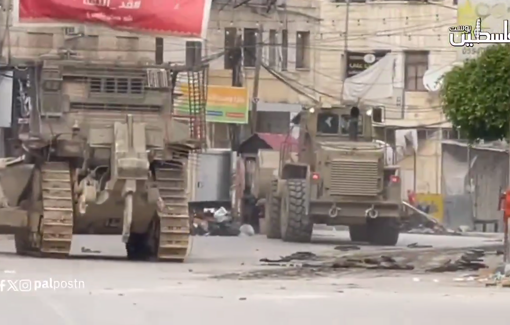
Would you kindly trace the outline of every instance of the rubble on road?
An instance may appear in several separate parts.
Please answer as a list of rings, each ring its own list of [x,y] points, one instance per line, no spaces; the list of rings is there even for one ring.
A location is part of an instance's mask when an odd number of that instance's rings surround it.
[[[505,266],[500,266],[488,273],[483,276],[479,276],[478,281],[484,283],[486,287],[497,287],[510,288],[510,273],[505,273]]]
[[[417,243],[413,243],[406,246],[409,248],[431,248],[434,246],[430,245],[421,245]]]
[[[313,253],[309,252],[297,252],[290,255],[281,257],[278,259],[270,259],[266,258],[260,259],[260,262],[271,263],[286,263],[294,261],[316,260],[317,259],[317,255]]]
[[[269,259],[265,258],[260,260],[260,262],[267,266],[284,266],[310,268],[330,268],[334,269],[351,268],[356,268],[376,270],[376,269],[399,270],[413,270],[414,266],[406,263],[400,262],[389,256],[369,257],[353,257],[349,256],[326,260],[322,260],[316,255],[310,252],[298,252],[288,256],[282,257],[279,259]]]
[[[485,251],[481,249],[473,249],[463,254],[458,258],[454,260],[450,259],[447,260],[440,265],[426,270],[428,272],[445,272],[468,271],[477,271],[484,268],[487,268],[487,265],[482,261],[485,256]]]
[[[360,268],[374,270],[379,270],[383,269],[388,270],[413,270],[415,266],[396,260],[392,257],[383,255],[379,257],[359,258],[352,258],[347,257],[338,259],[330,266],[333,268]]]
[[[259,265],[268,267],[268,268],[237,273],[224,274],[214,277],[221,279],[236,279],[240,280],[276,278],[306,278],[340,276],[354,275],[359,276],[395,276],[398,272],[431,273],[439,273],[463,271],[468,274],[460,280],[454,280],[458,282],[476,281],[483,276],[472,275],[488,271],[487,265],[494,265],[499,262],[501,245],[492,245],[483,247],[432,249],[412,249],[381,252],[346,252],[340,256],[327,254],[321,255],[310,252],[298,252],[275,259],[264,258],[259,261]],[[346,245],[340,245],[339,248],[349,247]],[[420,245],[411,244],[412,247]],[[459,274],[454,276],[459,279]],[[436,278],[434,282],[440,282]]]
[[[278,259],[272,259],[264,258],[259,260],[260,264],[266,266],[274,266],[295,267],[303,267],[305,263],[299,263],[305,261],[311,262],[309,261],[317,261],[318,259],[317,255],[310,252],[297,252],[287,256],[283,256]]]
[[[343,251],[347,251],[360,250],[361,248],[359,246],[355,245],[339,245],[333,248],[336,250]]]

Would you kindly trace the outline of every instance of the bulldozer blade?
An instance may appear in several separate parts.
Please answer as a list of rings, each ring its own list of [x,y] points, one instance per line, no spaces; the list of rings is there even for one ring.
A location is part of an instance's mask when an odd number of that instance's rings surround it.
[[[15,229],[26,225],[26,208],[21,205],[24,194],[27,193],[27,187],[29,186],[34,166],[30,164],[17,164],[19,165],[10,166],[0,169],[0,203],[3,203],[0,207],[0,234],[9,234],[14,233]]]

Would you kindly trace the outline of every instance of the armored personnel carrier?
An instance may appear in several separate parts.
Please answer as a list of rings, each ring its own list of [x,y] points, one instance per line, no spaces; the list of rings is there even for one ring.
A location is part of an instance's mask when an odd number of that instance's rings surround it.
[[[9,208],[0,209],[0,228],[14,230],[17,254],[47,257],[64,257],[69,256],[73,234],[121,234],[129,259],[149,259],[183,261],[190,251],[190,224],[187,185],[190,152],[205,146],[205,115],[207,66],[177,67],[168,65],[116,64],[70,60],[48,60],[27,68],[28,100],[29,109],[22,110],[23,114],[17,116],[18,124],[13,137],[19,145],[19,156],[24,159],[9,159],[5,165],[0,180]],[[173,105],[178,76],[187,83],[180,88],[186,89],[188,113],[175,114]],[[9,209],[19,211],[10,215]]]
[[[300,128],[298,160],[290,159],[290,144],[283,144],[280,154],[280,163],[277,177],[273,179],[271,188],[266,199],[267,236],[293,242],[310,242],[314,224],[339,225],[349,226],[351,239],[355,241],[366,241],[378,245],[396,245],[399,237],[399,223],[401,215],[401,187],[398,167],[385,164],[384,146],[372,141],[372,131],[371,118],[362,110],[356,107],[310,109],[299,114],[297,122]]]

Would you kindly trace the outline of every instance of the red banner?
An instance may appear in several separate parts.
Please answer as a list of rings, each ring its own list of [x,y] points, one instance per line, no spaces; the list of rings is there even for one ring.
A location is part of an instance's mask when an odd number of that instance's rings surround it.
[[[208,24],[211,5],[211,0],[16,0],[14,9],[18,11],[17,23],[21,25],[47,25],[69,27],[78,24],[98,24],[121,30],[173,36],[205,38]]]

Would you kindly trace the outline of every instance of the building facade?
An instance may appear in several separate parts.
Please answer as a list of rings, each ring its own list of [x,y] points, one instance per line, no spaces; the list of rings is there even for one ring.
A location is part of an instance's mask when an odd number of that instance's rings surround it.
[[[427,91],[423,83],[424,72],[440,70],[456,61],[456,51],[449,43],[449,27],[456,25],[457,10],[455,0],[433,1],[387,1],[351,0],[349,4],[341,0],[321,0],[321,17],[322,21],[317,42],[318,70],[319,77],[318,88],[323,92],[340,96],[344,74],[349,77],[365,69],[371,64],[363,60],[364,54],[372,53],[377,61],[388,52],[392,52],[397,58],[394,68],[393,97],[372,103],[383,106],[386,122],[407,126],[430,124],[444,120],[437,94]]]
[[[318,7],[315,0],[300,0],[278,1],[277,6],[268,8],[267,1],[250,1],[235,8],[235,1],[219,0],[213,2],[208,30],[207,39],[203,41],[179,38],[166,38],[164,46],[164,60],[171,62],[190,62],[198,55],[197,50],[204,58],[211,58],[210,65],[209,80],[211,85],[232,85],[232,79],[231,75],[234,61],[231,51],[235,46],[236,36],[240,35],[242,39],[243,55],[243,64],[245,75],[245,84],[251,91],[253,87],[257,47],[257,35],[259,28],[262,28],[262,65],[273,70],[285,80],[294,80],[298,85],[311,86],[315,83],[313,72],[316,68],[316,58],[314,54],[314,41],[319,28]],[[307,96],[300,95],[282,82],[263,67],[260,74],[259,97],[261,101],[281,103],[290,103],[309,102]],[[285,2],[287,7],[282,7]]]
[[[317,59],[314,44],[319,27],[319,8],[317,0],[299,0],[277,1],[274,6],[268,7],[268,1],[253,0],[248,2],[220,0],[213,2],[206,41],[177,38],[167,38],[164,42],[164,61],[192,63],[198,56],[210,61],[209,85],[232,86],[232,69],[235,63],[232,51],[236,46],[236,38],[240,36],[243,53],[242,61],[243,73],[243,83],[248,89],[250,100],[250,107],[254,100],[258,102],[257,128],[258,132],[288,133],[291,117],[301,110],[301,105],[311,104],[319,97],[313,90],[316,75]],[[215,146],[224,147],[229,145],[228,127],[224,124],[216,123],[209,128],[215,133]],[[262,54],[258,93],[255,99],[253,95],[257,49],[258,45]],[[258,40],[258,33],[262,29],[262,44]],[[249,134],[245,127],[242,138]]]

